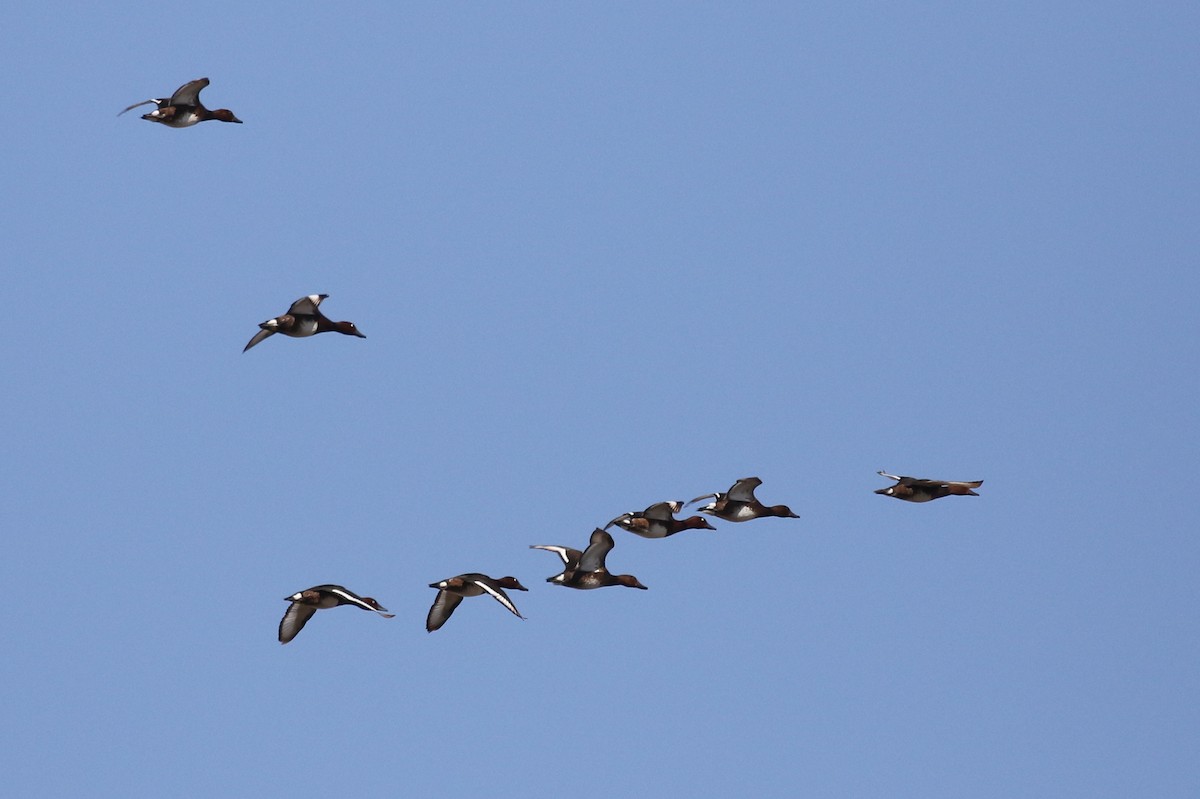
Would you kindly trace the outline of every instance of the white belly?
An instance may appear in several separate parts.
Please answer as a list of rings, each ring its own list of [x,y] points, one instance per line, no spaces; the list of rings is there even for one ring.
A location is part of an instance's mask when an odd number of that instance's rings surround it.
[[[313,319],[297,320],[290,330],[284,331],[286,335],[293,337],[307,337],[313,335],[317,332],[317,321]]]

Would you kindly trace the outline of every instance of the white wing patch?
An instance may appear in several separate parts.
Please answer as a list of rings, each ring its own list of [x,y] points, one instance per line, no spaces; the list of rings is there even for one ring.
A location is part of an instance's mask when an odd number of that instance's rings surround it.
[[[634,512],[626,512],[608,522],[603,529],[608,530],[612,525],[617,525],[624,529],[629,530],[630,529],[630,523],[634,517]]]
[[[530,548],[543,550],[555,553],[561,558],[564,564],[569,564],[570,560],[567,554],[567,547],[551,545],[531,545]]]
[[[333,594],[342,598],[348,603],[353,604],[363,609],[375,612],[377,608],[374,608],[358,597],[350,594],[342,589],[328,589],[328,593]]]
[[[481,581],[475,580],[474,584],[490,595],[499,602],[512,613],[520,618],[524,618],[519,612],[509,598],[504,594]]]

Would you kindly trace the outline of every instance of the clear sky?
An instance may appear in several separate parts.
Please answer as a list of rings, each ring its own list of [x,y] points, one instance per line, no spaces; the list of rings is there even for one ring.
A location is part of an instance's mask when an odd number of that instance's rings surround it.
[[[1200,794],[1200,552],[1193,485],[1198,443],[1199,7],[1194,3],[414,3],[308,4],[217,2],[202,5],[15,3],[0,26],[5,105],[0,176],[8,323],[2,343],[4,524],[0,781],[7,796],[375,796],[936,797],[1194,797]],[[719,490],[750,474],[764,479],[758,496],[802,514],[647,540],[619,531],[609,564],[650,587],[579,592],[545,584],[559,563],[530,544],[584,545],[591,530],[621,512]],[[519,577],[521,621],[487,598],[467,599],[441,631],[423,631],[433,581],[471,570]],[[367,337],[275,338],[241,353],[258,324],[308,293],[328,293],[327,315],[356,322]],[[286,595],[328,581],[380,599],[396,619],[344,608],[319,612],[291,645],[275,640]],[[117,111],[207,75],[203,100],[245,120],[174,130]],[[979,496],[914,505],[874,495],[879,471],[984,483]]]

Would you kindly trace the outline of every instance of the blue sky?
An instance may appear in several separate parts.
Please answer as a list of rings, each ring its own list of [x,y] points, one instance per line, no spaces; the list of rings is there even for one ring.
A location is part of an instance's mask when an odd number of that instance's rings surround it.
[[[15,6],[0,32],[8,124],[0,134],[8,324],[3,342],[5,527],[1,771],[13,796],[387,796],[480,791],[510,795],[949,797],[1190,797],[1200,794],[1196,529],[1190,483],[1197,450],[1198,23],[1195,4],[659,3],[362,4],[353,8],[215,2],[198,11],[177,5]],[[748,474],[763,478],[759,497],[802,514],[647,541],[619,531],[609,567],[637,575],[651,590],[569,591],[543,582],[559,564],[529,544],[584,545],[591,530],[621,512],[723,489]],[[466,571],[516,575],[531,591],[513,596],[526,622],[485,598],[467,600],[440,632],[423,631],[433,581]],[[213,81],[201,98],[244,119],[174,131],[117,111],[203,75]],[[328,581],[380,599],[395,620],[346,608],[320,612],[291,645],[274,640],[286,595]],[[320,291],[330,318],[353,320],[368,337],[273,338],[242,355],[259,322]],[[912,505],[873,495],[879,471],[985,482],[979,496]]]

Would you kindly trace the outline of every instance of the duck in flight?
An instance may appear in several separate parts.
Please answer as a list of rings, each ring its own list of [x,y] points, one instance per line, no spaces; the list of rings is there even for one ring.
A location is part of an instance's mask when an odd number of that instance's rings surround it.
[[[706,494],[691,500],[686,504],[690,504],[711,498],[713,501],[699,508],[699,511],[730,522],[741,522],[769,516],[792,518],[800,518],[787,505],[767,506],[758,501],[754,494],[755,488],[762,484],[762,480],[757,477],[740,478],[726,493]]]
[[[664,538],[687,529],[715,529],[705,518],[698,516],[692,516],[685,519],[676,519],[673,514],[681,510],[683,503],[679,501],[665,501],[651,505],[643,511],[633,511],[625,513],[611,520],[603,529],[607,530],[614,525],[642,537],[651,539]]]
[[[133,104],[120,112],[118,116],[140,106],[153,103],[157,106],[156,110],[143,115],[142,119],[163,124],[175,128],[189,127],[203,121],[214,120],[236,123],[243,123],[228,109],[209,110],[199,100],[199,92],[211,83],[208,78],[200,78],[184,84],[168,98],[153,98]]]
[[[432,632],[444,625],[464,598],[488,594],[519,618],[524,619],[504,590],[506,588],[523,591],[528,591],[515,577],[507,576],[495,579],[480,573],[466,573],[428,585],[439,590],[427,616],[426,626],[427,632]]]
[[[325,332],[334,332],[365,338],[352,322],[345,321],[333,322],[319,311],[319,304],[330,295],[321,294],[305,296],[293,302],[286,314],[267,320],[258,326],[262,329],[245,345],[244,352],[274,334],[279,333],[292,337],[306,337]]]
[[[554,545],[533,545],[529,548],[546,550],[557,554],[564,562],[564,571],[557,575],[547,578],[547,582],[582,590],[587,590],[616,585],[647,590],[646,586],[640,583],[637,578],[630,574],[615,575],[609,572],[606,566],[606,555],[616,546],[613,537],[604,530],[596,528],[591,535],[588,548],[584,552],[571,548]]]
[[[353,605],[362,609],[376,612],[387,619],[394,617],[373,598],[360,596],[339,585],[325,584],[313,587],[286,597],[285,601],[291,602],[280,623],[278,637],[281,644],[286,644],[292,641],[318,609],[327,609],[347,604]]]
[[[944,481],[893,475],[879,470],[881,476],[897,481],[895,485],[875,490],[875,493],[911,502],[921,503],[951,495],[970,496],[979,496],[973,489],[981,486],[984,481]]]

